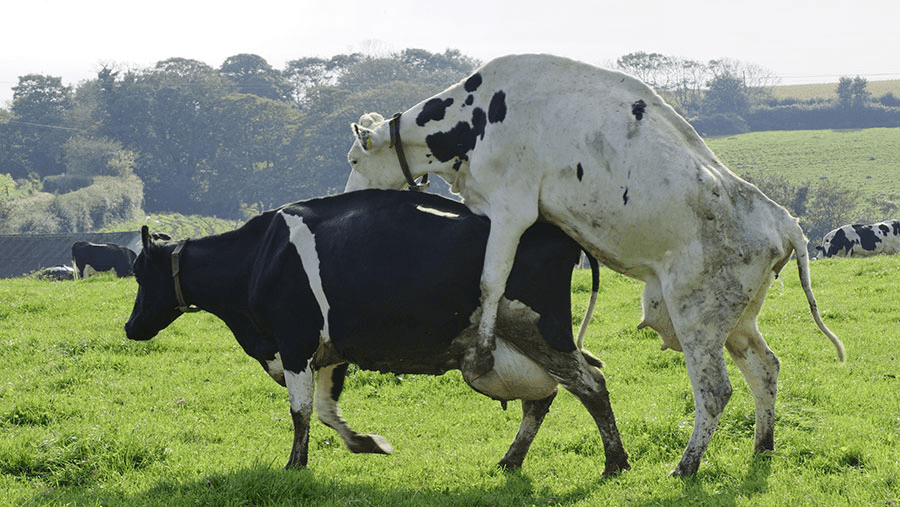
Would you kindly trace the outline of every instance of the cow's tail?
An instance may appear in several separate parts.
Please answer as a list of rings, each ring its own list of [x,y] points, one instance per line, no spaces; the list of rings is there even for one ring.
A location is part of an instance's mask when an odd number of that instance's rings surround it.
[[[599,285],[599,268],[598,261],[585,251],[585,254],[589,262],[592,272],[592,290],[588,306],[581,324],[576,343],[579,350],[583,350],[583,341],[597,301]]]
[[[836,348],[838,358],[842,363],[845,359],[845,351],[844,346],[840,339],[825,325],[819,313],[816,301],[811,288],[811,281],[809,269],[809,258],[807,248],[807,242],[799,226],[794,221],[793,228],[796,232],[791,235],[791,242],[795,251],[800,280],[810,308],[810,311],[819,329],[826,335]]]

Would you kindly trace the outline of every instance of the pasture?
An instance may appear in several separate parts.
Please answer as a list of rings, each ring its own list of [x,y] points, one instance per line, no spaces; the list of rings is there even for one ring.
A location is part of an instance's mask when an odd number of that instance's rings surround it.
[[[900,299],[895,278],[900,272],[900,257],[819,260],[811,265],[813,285],[825,322],[845,341],[849,362],[838,364],[833,347],[813,324],[792,263],[774,283],[758,324],[782,363],[776,425],[776,452],[770,456],[752,456],[753,407],[748,388],[729,359],[729,371],[735,390],[697,476],[683,480],[665,477],[681,456],[693,423],[693,398],[681,354],[661,350],[656,333],[637,330],[641,284],[603,270],[599,302],[585,345],[604,361],[611,399],[633,469],[613,478],[602,478],[603,450],[596,427],[578,401],[564,390],[558,395],[521,471],[502,472],[494,467],[512,440],[520,417],[520,403],[510,403],[508,410],[469,389],[456,371],[438,377],[393,375],[351,370],[342,400],[343,414],[356,430],[381,434],[397,449],[391,456],[349,454],[334,431],[316,422],[311,429],[309,470],[284,471],[292,436],[287,396],[242,350],[222,323],[207,313],[185,315],[150,342],[128,342],[122,327],[130,312],[136,290],[135,280],[103,276],[75,282],[42,282],[27,278],[0,281],[0,492],[0,505],[205,505],[228,506],[311,505],[756,505],[858,505],[897,506],[900,501],[900,355],[897,351]],[[573,286],[575,323],[579,323],[589,293],[590,273],[578,270]]]
[[[896,200],[900,192],[900,128],[874,128],[848,131],[825,130],[752,132],[745,134],[707,139],[707,144],[732,171],[740,175],[780,174],[794,184],[827,180],[837,183],[868,198],[874,196]]]
[[[820,99],[824,100],[837,99],[837,94],[838,82],[831,83],[802,84],[794,85],[781,85],[772,87],[772,93],[775,98],[782,99],[786,99],[791,98],[801,100],[807,100]],[[900,96],[900,80],[878,80],[868,81],[866,88],[873,98],[878,98],[888,93],[892,93],[896,96]]]

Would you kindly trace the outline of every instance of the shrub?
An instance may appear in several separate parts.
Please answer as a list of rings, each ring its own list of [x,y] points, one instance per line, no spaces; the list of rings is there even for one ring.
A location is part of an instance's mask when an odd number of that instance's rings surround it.
[[[734,135],[749,132],[750,128],[746,121],[739,115],[732,113],[712,113],[714,114],[700,116],[690,121],[691,125],[702,135],[707,136],[711,136]]]
[[[101,176],[94,178],[94,183],[87,187],[56,197],[50,208],[50,212],[57,217],[67,232],[83,232],[106,226],[114,222],[135,219],[144,215],[142,210],[143,184],[137,176],[131,175],[124,178]]]

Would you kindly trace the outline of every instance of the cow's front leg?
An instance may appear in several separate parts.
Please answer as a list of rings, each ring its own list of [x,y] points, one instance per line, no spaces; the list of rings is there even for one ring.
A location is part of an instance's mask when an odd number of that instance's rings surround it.
[[[506,221],[499,218],[491,217],[492,223],[487,243],[481,281],[481,312],[475,340],[475,346],[467,350],[462,360],[461,371],[470,385],[493,368],[493,352],[496,347],[494,332],[500,300],[504,293],[509,275],[512,269],[519,240],[522,234],[534,222]]]
[[[372,434],[368,435],[360,434],[353,430],[342,417],[337,402],[342,391],[348,363],[337,365],[332,365],[321,368],[318,373],[318,381],[316,385],[316,410],[318,418],[321,422],[337,431],[351,452],[358,453],[391,454],[394,448],[381,436]]]
[[[314,372],[307,361],[306,369],[298,373],[285,368],[284,372],[285,382],[288,390],[290,407],[294,430],[294,437],[290,456],[285,468],[289,469],[306,467],[308,460],[309,430],[313,407],[314,385]]]

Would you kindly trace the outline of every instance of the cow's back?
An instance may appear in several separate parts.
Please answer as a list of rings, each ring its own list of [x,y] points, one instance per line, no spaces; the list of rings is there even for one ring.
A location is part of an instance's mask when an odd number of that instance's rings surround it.
[[[300,216],[314,237],[322,286],[329,305],[329,334],[332,345],[347,359],[364,367],[374,367],[381,360],[407,359],[412,366],[418,357],[433,357],[447,353],[451,343],[470,323],[470,317],[479,305],[479,283],[490,222],[484,217],[473,214],[463,204],[431,194],[373,190],[364,190],[283,208],[284,213]],[[521,301],[543,316],[554,314],[564,305],[565,315],[570,316],[569,303],[571,272],[581,249],[556,227],[539,223],[523,237],[521,253],[511,277],[507,297]],[[542,319],[539,325],[542,333],[556,349],[573,349],[570,317],[566,319]],[[382,356],[373,358],[373,350]]]

